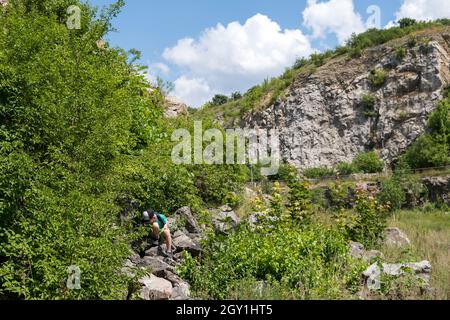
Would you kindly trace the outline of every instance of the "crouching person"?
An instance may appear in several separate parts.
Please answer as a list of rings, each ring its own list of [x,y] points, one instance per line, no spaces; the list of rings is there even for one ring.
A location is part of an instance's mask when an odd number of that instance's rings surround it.
[[[152,231],[150,236],[153,240],[159,244],[162,241],[164,241],[166,245],[166,252],[163,254],[169,257],[173,257],[172,248],[172,239],[166,216],[162,214],[156,212],[151,209],[149,209],[143,213],[142,218],[142,222],[146,225],[152,225]]]

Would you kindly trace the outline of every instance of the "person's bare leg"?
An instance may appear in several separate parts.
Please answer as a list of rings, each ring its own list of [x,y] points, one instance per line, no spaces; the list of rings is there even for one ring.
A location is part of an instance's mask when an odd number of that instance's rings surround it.
[[[159,226],[157,222],[156,221],[153,225],[153,235],[158,241],[160,236],[160,231]]]
[[[165,228],[164,230],[164,234],[166,239],[167,252],[171,252],[172,250],[172,243],[171,234],[169,228]]]

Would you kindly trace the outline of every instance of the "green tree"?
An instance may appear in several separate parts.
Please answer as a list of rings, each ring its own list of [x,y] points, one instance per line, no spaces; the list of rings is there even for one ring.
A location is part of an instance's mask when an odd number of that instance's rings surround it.
[[[213,106],[219,106],[224,104],[228,102],[228,97],[224,95],[223,95],[218,94],[214,96],[211,102]]]
[[[414,25],[418,22],[414,19],[408,18],[403,18],[398,21],[400,28],[406,28]]]

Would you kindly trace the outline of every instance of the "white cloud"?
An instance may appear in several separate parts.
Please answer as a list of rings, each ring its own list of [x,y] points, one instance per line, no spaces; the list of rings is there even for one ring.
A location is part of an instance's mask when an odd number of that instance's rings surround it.
[[[340,43],[344,43],[351,35],[353,33],[360,33],[366,30],[366,27],[360,15],[356,12],[353,4],[353,0],[332,0],[324,2],[319,2],[316,0],[308,0],[308,4],[306,8],[303,12],[303,25],[313,30],[312,38],[320,38],[324,39],[329,33],[334,33]]]
[[[170,73],[170,69],[166,64],[159,62],[161,63],[154,63],[150,65],[150,71],[155,71],[153,72],[160,74],[167,75]]]
[[[234,21],[226,26],[219,24],[215,28],[206,29],[198,39],[187,38],[179,40],[176,46],[164,50],[163,57],[168,61],[186,69],[187,73],[175,82],[175,90],[181,99],[195,101],[194,106],[199,106],[211,98],[214,92],[228,94],[233,91],[244,91],[268,77],[278,76],[298,58],[310,55],[313,51],[307,37],[299,30],[282,30],[280,25],[261,13],[250,18],[243,24]],[[192,91],[199,90],[198,94]],[[187,90],[190,85],[191,89]],[[210,96],[205,93],[209,92]]]
[[[174,82],[175,88],[172,94],[173,95],[181,99],[186,103],[191,106],[199,106],[210,99],[214,94],[209,85],[204,79],[198,78],[189,78],[185,76],[182,76]]]
[[[399,10],[396,14],[396,18],[399,19],[407,17],[412,18],[419,20],[428,20],[442,18],[450,18],[450,6],[448,0],[404,0],[403,4]]]

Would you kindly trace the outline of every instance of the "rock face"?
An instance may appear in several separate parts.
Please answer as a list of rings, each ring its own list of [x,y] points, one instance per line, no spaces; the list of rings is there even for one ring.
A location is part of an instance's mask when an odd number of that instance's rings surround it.
[[[166,97],[165,106],[165,117],[170,118],[176,117],[182,115],[187,115],[188,113],[188,106],[182,101],[177,98],[173,97]]]
[[[428,115],[435,110],[437,101],[442,99],[442,92],[450,83],[450,49],[450,29],[446,28],[444,32],[419,35],[416,47],[408,46],[408,37],[366,50],[360,58],[350,59],[344,56],[334,59],[309,76],[299,75],[287,92],[285,98],[280,98],[272,105],[267,108],[261,108],[247,115],[239,125],[252,128],[275,129],[279,132],[281,153],[285,160],[301,169],[310,167],[333,166],[341,162],[351,162],[358,154],[376,148],[385,162],[389,165],[417,138],[424,133]],[[371,76],[371,70],[384,70],[386,75],[384,85],[374,86]],[[365,95],[375,98],[372,115],[368,115],[366,107],[363,102]],[[408,53],[401,59],[397,58],[396,48],[400,46],[404,47]]]

